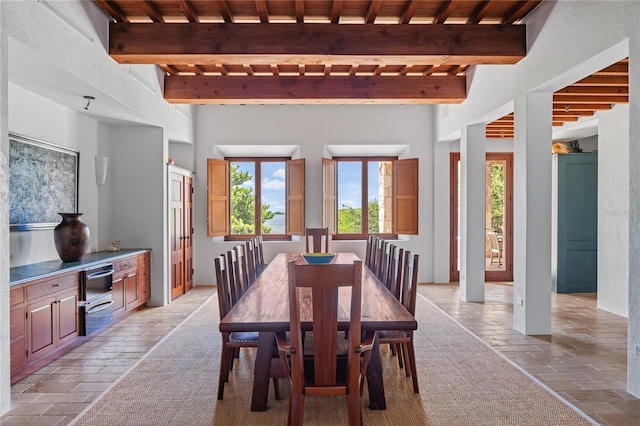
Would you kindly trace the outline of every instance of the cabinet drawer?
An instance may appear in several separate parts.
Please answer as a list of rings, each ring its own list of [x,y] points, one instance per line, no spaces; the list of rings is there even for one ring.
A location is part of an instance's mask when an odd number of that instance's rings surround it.
[[[11,289],[10,292],[10,304],[11,306],[19,304],[24,302],[24,288],[20,287],[22,288],[15,289]]]
[[[79,290],[79,274],[77,273],[67,275],[63,275],[38,283],[27,286],[27,299],[31,300],[39,297],[44,296],[64,290]]]
[[[134,270],[138,269],[138,260],[137,256],[133,256],[115,262],[113,263],[114,269],[114,274],[120,274]]]

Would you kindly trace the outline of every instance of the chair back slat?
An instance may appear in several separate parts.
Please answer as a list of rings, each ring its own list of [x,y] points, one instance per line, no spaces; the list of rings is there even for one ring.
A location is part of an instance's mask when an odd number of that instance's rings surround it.
[[[406,263],[404,267],[403,276],[402,295],[401,302],[409,312],[413,315],[415,314],[415,308],[417,291],[418,273],[418,268],[419,254],[408,254]]]
[[[218,300],[220,319],[224,318],[232,306],[230,295],[229,279],[227,267],[224,256],[219,256],[214,259],[214,269],[215,269]]]
[[[265,266],[263,247],[263,239],[261,235],[257,236],[256,236],[254,240],[256,248],[256,252],[257,264],[258,275],[264,270],[266,265]]]
[[[391,255],[391,252],[394,246],[392,243],[385,241],[383,247],[382,261],[379,271],[378,275],[379,280],[383,282],[386,286],[387,282],[387,276],[389,272]]]
[[[402,277],[405,259],[405,253],[410,253],[395,245],[391,254],[390,265],[389,271],[387,275],[387,281],[385,284],[394,296],[399,300],[401,299]]]
[[[365,258],[364,260],[366,268],[367,266],[370,270],[372,267],[372,258],[374,239],[376,238],[373,234],[369,234],[367,238],[366,249],[365,254]]]
[[[236,255],[239,268],[239,273],[236,277],[239,281],[238,286],[239,284],[241,290],[241,294],[245,293],[249,286],[249,274],[248,270],[247,257],[244,245],[237,245],[233,247],[233,249]]]
[[[386,241],[380,238],[377,243],[376,250],[374,270],[374,274],[380,278],[383,265],[383,261],[385,249]]]
[[[225,255],[227,266],[229,280],[230,298],[231,302],[231,306],[234,306],[243,294],[242,290],[240,268],[239,264],[236,250],[228,250]]]
[[[325,253],[329,252],[329,232],[328,228],[306,228],[305,233],[306,252],[313,253]]]
[[[255,246],[253,240],[249,240],[244,243],[246,260],[247,270],[248,287],[250,287],[254,282],[257,276],[256,271],[255,260],[256,262],[255,253]]]

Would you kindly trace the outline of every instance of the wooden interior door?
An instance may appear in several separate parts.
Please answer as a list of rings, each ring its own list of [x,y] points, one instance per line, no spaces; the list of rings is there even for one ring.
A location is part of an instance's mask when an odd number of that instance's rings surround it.
[[[490,242],[487,238],[485,280],[490,281],[513,281],[512,261],[513,257],[513,242],[512,237],[513,219],[513,153],[486,153],[486,164],[487,176],[486,193],[487,205],[485,209],[486,225],[487,231],[498,235],[499,255],[495,256],[490,254]],[[460,160],[460,153],[451,153],[450,158],[450,281],[459,281],[459,220],[460,184],[459,180]],[[492,189],[491,180],[494,171],[498,172],[502,181],[499,189],[502,201],[502,214],[497,218],[492,218],[491,193]]]
[[[184,182],[183,175],[171,172],[170,175],[170,212],[169,211],[170,233],[171,279],[171,300],[176,298],[185,293],[185,286],[184,273],[185,269],[184,260],[184,245],[185,239],[183,215],[184,215]]]

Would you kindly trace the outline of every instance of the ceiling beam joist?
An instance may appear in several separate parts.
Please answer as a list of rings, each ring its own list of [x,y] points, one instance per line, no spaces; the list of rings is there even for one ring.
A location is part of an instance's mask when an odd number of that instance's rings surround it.
[[[349,25],[313,24],[261,24],[111,23],[109,53],[118,63],[141,64],[171,63],[176,65],[221,63],[282,64],[343,64],[414,65],[437,64],[442,65],[471,64],[514,64],[526,55],[526,27],[518,25],[384,25],[371,24]]]
[[[230,76],[172,76],[165,76],[164,98],[170,103],[215,104],[306,104],[331,102],[357,104],[365,103],[414,104],[461,103],[466,97],[466,88],[465,77],[452,76],[446,77],[383,77],[369,76],[365,77],[351,76],[307,76],[303,77],[285,76],[252,76],[248,77]]]

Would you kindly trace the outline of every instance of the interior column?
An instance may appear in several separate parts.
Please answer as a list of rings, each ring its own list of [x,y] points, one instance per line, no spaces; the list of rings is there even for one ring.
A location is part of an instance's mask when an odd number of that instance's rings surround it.
[[[514,146],[514,220],[513,235],[514,251],[513,255],[514,281],[514,329],[528,335],[542,335],[551,334],[551,219],[552,139],[552,93],[531,93],[516,97],[514,107],[515,131]]]
[[[629,118],[629,155],[627,164],[621,163],[620,167],[629,167],[629,248],[628,252],[629,258],[629,299],[628,334],[627,387],[627,391],[635,396],[640,398],[640,264],[638,260],[640,256],[640,166],[640,123],[637,119],[640,115],[640,97],[637,93],[640,89],[640,44],[637,37],[629,39]]]
[[[459,290],[461,299],[468,302],[484,302],[485,246],[485,169],[486,147],[486,125],[482,123],[468,126],[463,130],[460,145],[460,211],[459,215],[460,229],[460,267]]]

